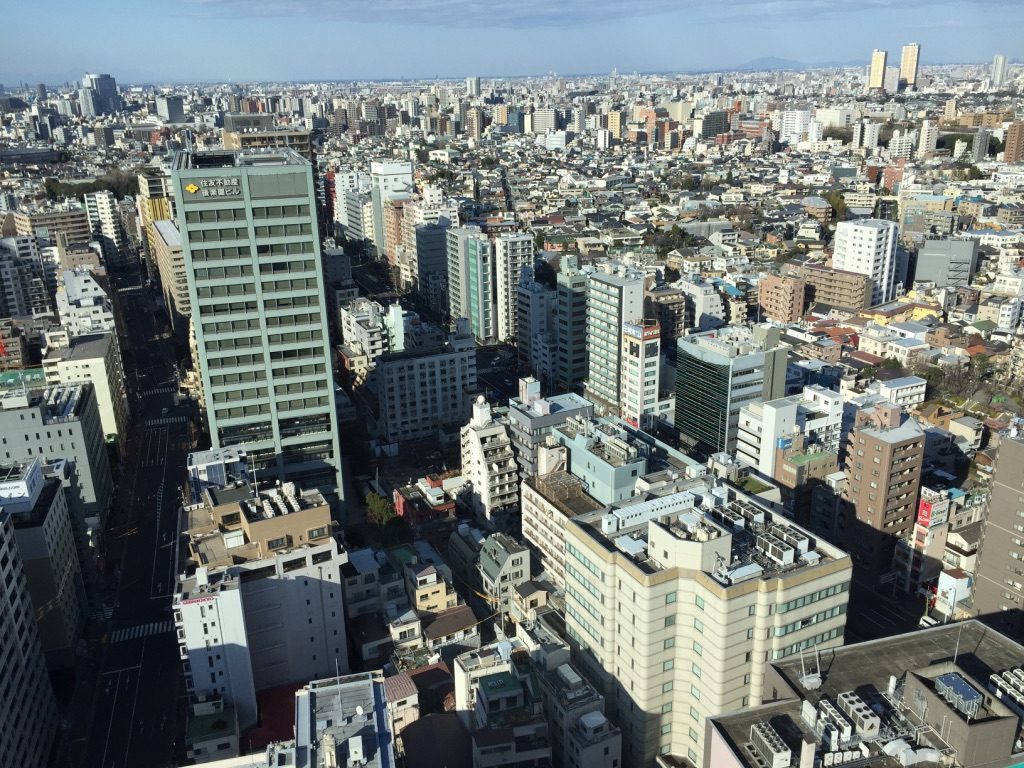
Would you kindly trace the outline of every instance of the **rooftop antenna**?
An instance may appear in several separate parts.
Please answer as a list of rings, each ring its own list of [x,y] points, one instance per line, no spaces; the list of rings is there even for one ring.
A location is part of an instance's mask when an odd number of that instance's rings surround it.
[[[817,646],[814,645],[816,669],[811,672],[807,672],[804,661],[804,649],[800,648],[801,675],[800,680],[801,685],[807,690],[815,690],[821,687],[822,682],[820,657]]]

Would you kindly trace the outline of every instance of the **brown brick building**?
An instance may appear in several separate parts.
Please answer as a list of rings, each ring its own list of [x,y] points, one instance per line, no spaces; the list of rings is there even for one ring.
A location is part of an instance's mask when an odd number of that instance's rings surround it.
[[[763,317],[776,322],[789,323],[797,321],[803,314],[805,295],[805,281],[797,277],[772,275],[761,279],[758,288],[758,301],[762,308]]]

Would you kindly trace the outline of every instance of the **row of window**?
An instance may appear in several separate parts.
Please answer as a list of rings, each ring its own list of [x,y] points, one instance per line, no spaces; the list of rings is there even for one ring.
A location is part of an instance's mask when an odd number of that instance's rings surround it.
[[[779,627],[775,632],[776,636],[783,636],[799,630],[813,625],[821,621],[827,620],[846,613],[846,605],[840,605],[824,611],[819,612],[803,619]]]
[[[249,246],[228,246],[230,247],[210,248],[192,248],[191,253],[192,263],[199,263],[209,261],[230,260],[247,259],[251,258],[251,252]]]
[[[779,605],[777,609],[777,613],[783,613],[800,608],[804,606],[849,590],[849,582],[844,582],[837,585],[833,585],[824,589],[790,600]]]
[[[194,270],[195,279],[201,281],[213,279],[239,278],[244,277],[251,277],[253,273],[251,265],[245,264],[240,265],[234,265],[204,268],[198,268]],[[261,264],[261,272],[263,271]]]
[[[256,237],[277,237],[311,235],[311,225],[307,223],[295,224],[261,225],[254,226],[254,230]]]
[[[262,288],[263,292],[304,290],[317,288],[317,279],[314,277],[300,278],[277,280],[268,280],[262,282]]]

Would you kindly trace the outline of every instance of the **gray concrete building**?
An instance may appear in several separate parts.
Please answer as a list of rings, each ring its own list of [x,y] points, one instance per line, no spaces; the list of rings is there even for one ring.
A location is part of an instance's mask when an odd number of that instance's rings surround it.
[[[977,268],[978,258],[978,241],[973,239],[926,239],[918,252],[914,278],[915,282],[931,282],[940,287],[968,287]]]

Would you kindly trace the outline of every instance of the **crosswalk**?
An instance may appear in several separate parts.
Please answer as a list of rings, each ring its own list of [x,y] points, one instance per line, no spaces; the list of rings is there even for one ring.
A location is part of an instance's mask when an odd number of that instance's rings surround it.
[[[108,620],[113,617],[114,608],[111,606],[105,606],[103,607],[97,608],[91,611],[90,617],[95,620]]]
[[[172,631],[174,627],[173,621],[169,620],[152,623],[119,629],[111,633],[109,643],[115,643],[142,638],[156,634],[160,634]]]
[[[169,416],[160,418],[146,420],[143,425],[146,428],[150,428],[174,424],[188,423],[189,419],[185,416]]]
[[[159,387],[146,390],[141,393],[142,396],[151,396],[163,394],[170,394],[177,391],[177,387],[173,386],[165,386],[163,387]]]

